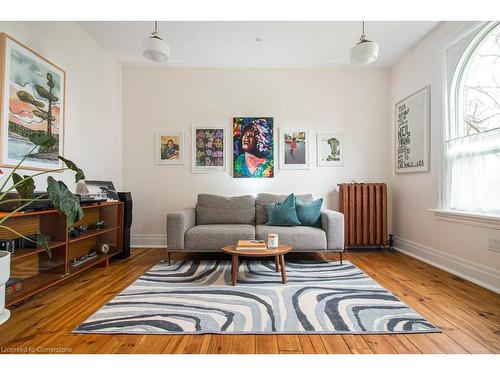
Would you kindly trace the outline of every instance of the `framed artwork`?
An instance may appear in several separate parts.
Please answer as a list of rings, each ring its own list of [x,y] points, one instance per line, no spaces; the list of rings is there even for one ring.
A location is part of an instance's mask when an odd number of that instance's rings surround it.
[[[23,169],[46,170],[59,168],[63,166],[58,156],[64,156],[65,98],[65,87],[66,79],[64,71],[48,60],[6,34],[0,33],[0,82],[1,86],[0,97],[0,148],[0,166],[13,167],[28,153],[34,149],[34,153],[23,162]],[[34,145],[29,139],[31,134],[44,133],[52,136],[57,140],[52,147],[42,147]]]
[[[184,152],[185,148],[184,139],[184,131],[170,130],[172,131],[158,131],[156,134],[156,160],[157,164],[184,164]]]
[[[336,133],[317,133],[317,162],[318,166],[333,166],[331,167],[343,166],[343,138],[342,134]]]
[[[429,140],[430,118],[430,87],[427,86],[398,102],[395,106],[395,173],[429,172]]]
[[[279,140],[280,148],[280,169],[309,169],[309,146],[310,140],[308,131],[301,129],[286,129],[280,128],[280,136]]]
[[[273,118],[269,117],[235,117],[233,120],[233,178],[270,178],[274,177],[274,143]]]
[[[225,127],[211,127],[193,126],[192,131],[192,173],[207,173],[226,172],[226,163],[227,135]]]

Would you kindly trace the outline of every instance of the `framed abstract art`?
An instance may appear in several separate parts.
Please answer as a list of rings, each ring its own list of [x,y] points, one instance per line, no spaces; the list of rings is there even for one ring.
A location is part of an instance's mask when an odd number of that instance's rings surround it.
[[[269,117],[235,117],[233,120],[233,178],[270,178],[274,177],[274,139],[273,118]]]
[[[184,131],[171,130],[169,131],[158,131],[156,134],[156,164],[184,164],[184,155],[185,151],[184,136]]]
[[[66,77],[64,71],[48,60],[6,34],[0,33],[0,40],[0,117],[1,139],[0,166],[11,167],[17,165],[24,156],[32,150],[35,150],[23,163],[23,169],[46,170],[62,167],[61,161],[57,158],[64,155],[65,105],[65,89]],[[29,140],[35,134],[47,134],[53,136],[56,140],[55,144],[49,147],[37,146]]]
[[[210,173],[225,172],[226,169],[227,132],[225,127],[213,127],[193,126],[192,131],[192,173]]]
[[[310,140],[308,131],[301,129],[286,129],[280,128],[279,136],[280,156],[280,169],[309,169],[309,148]]]
[[[336,133],[317,133],[317,162],[318,166],[325,167],[331,166],[332,167],[338,167],[343,166],[343,138],[342,134]]]

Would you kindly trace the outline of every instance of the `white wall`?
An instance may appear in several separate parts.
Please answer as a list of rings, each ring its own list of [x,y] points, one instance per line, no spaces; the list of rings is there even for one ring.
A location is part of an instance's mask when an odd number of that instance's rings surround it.
[[[437,220],[434,214],[428,209],[439,208],[440,161],[442,150],[441,136],[443,128],[442,76],[441,71],[443,62],[441,55],[444,44],[457,33],[470,25],[464,22],[446,22],[441,24],[400,60],[391,70],[391,111],[394,116],[394,105],[403,98],[427,85],[431,85],[431,171],[427,173],[404,174],[394,175],[394,152],[391,152],[391,165],[392,211],[393,231],[396,236],[396,246],[404,252],[494,290],[500,291],[500,254],[487,251],[487,238],[500,238],[499,230],[458,223],[454,223]],[[394,149],[394,121],[392,121],[392,149]]]
[[[138,245],[165,245],[165,218],[167,212],[194,206],[198,192],[228,195],[253,194],[260,192],[291,193],[311,192],[315,197],[325,197],[327,207],[338,208],[337,184],[341,182],[387,182],[389,175],[390,140],[388,136],[389,112],[389,70],[371,69],[215,69],[123,67],[124,143],[124,189],[132,191],[134,202],[133,244]],[[231,129],[233,116],[264,116],[274,116],[275,127],[306,127],[314,138],[311,150],[312,169],[303,171],[277,170],[278,161],[276,157],[275,179],[233,179],[230,174],[191,174],[191,125],[221,125]],[[155,165],[155,131],[160,129],[184,129],[187,143],[186,163],[182,165]],[[344,132],[344,167],[316,167],[315,132]]]
[[[56,64],[66,72],[66,93],[65,156],[82,168],[89,179],[113,180],[118,187],[122,187],[122,121],[121,98],[121,66],[75,22],[0,22],[0,32],[5,32]],[[73,173],[57,173],[54,178],[63,179],[70,189],[75,189]],[[42,191],[46,186],[46,177],[37,179],[37,188]]]

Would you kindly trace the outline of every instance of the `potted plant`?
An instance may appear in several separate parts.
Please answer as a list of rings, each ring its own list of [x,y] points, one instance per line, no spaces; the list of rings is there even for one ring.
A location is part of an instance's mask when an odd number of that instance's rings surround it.
[[[5,309],[5,284],[10,276],[10,253],[7,251],[0,251],[0,324],[1,324],[8,320],[10,316],[9,310]]]
[[[72,194],[64,183],[65,182],[55,180],[52,176],[47,176],[47,193],[33,198],[33,193],[36,187],[33,177],[61,171],[70,170],[75,171],[75,183],[85,178],[83,171],[79,168],[71,161],[60,156],[57,157],[64,163],[65,167],[39,172],[32,175],[27,175],[21,176],[16,172],[22,168],[22,163],[39,148],[50,148],[58,141],[52,136],[44,132],[34,133],[30,134],[29,139],[35,146],[25,155],[5,179],[0,188],[0,204],[9,203],[15,201],[20,203],[18,207],[0,219],[0,228],[10,232],[17,237],[21,237],[28,241],[35,242],[35,241],[18,232],[9,226],[9,219],[16,213],[22,211],[35,201],[46,200],[50,201],[56,210],[60,213],[66,216],[67,227],[71,228],[73,224],[83,218],[84,214],[77,197]],[[5,284],[10,276],[10,253],[6,251],[0,251],[0,325],[10,317],[10,312],[4,308],[5,304]],[[50,258],[51,254],[49,247],[49,238],[40,232],[37,237],[36,243],[45,249]],[[14,199],[8,198],[8,192],[17,191],[19,198]],[[9,186],[9,181],[12,181]]]

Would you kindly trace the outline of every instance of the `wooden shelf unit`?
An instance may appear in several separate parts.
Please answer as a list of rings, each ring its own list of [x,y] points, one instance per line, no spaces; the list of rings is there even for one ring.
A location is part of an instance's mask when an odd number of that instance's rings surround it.
[[[6,307],[15,304],[94,266],[108,266],[110,258],[122,251],[123,225],[123,202],[106,202],[98,205],[83,206],[84,217],[74,225],[75,228],[82,224],[93,225],[100,220],[104,220],[106,224],[105,228],[99,230],[91,229],[74,238],[70,237],[66,225],[66,218],[55,210],[48,210],[20,213],[16,213],[4,223],[8,226],[24,236],[39,233],[50,236],[49,247],[53,258],[49,258],[44,248],[36,248],[16,249],[11,258],[11,277],[23,279],[21,290],[6,297]],[[99,245],[104,243],[108,244],[111,250],[106,254],[99,254],[99,256],[77,266],[72,265],[72,260],[88,254],[98,249]],[[0,239],[15,239],[18,235],[6,229],[0,229]],[[8,215],[8,213],[1,212],[0,219]]]

